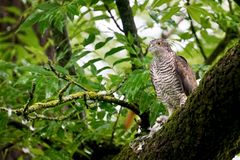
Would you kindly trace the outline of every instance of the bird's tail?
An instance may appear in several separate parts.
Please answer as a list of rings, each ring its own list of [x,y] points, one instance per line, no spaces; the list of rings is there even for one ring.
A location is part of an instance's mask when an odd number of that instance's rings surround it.
[[[124,125],[125,129],[129,129],[131,126],[133,122],[135,115],[135,113],[131,111],[128,111],[128,113],[125,120]]]

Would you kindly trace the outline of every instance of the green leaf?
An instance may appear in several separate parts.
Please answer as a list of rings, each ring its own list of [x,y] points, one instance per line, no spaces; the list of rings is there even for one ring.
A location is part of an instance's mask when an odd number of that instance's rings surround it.
[[[31,14],[31,15],[27,17],[25,21],[21,24],[20,29],[23,28],[29,27],[38,22],[39,21],[39,17],[41,17],[42,13],[42,11],[37,10],[35,11]]]
[[[103,20],[109,19],[109,16],[108,16],[104,14],[102,15],[96,16],[92,19],[96,20],[100,20],[105,19]]]
[[[76,57],[80,59],[83,57],[92,52],[88,51],[84,51],[79,55]]]
[[[70,5],[67,5],[67,9],[68,13],[72,14],[73,15],[78,15],[79,13],[79,11],[77,5],[73,3],[70,3]]]
[[[88,37],[88,38],[83,41],[83,45],[86,46],[91,43],[95,41],[95,34],[90,34]]]
[[[87,32],[87,33],[96,35],[100,34],[100,31],[96,28],[88,26],[90,27],[84,30]]]
[[[220,6],[222,5],[215,1],[203,0],[202,0],[203,3],[207,5],[205,6],[207,6],[211,7],[211,11],[212,10],[216,13],[223,13],[226,11]]]
[[[157,117],[159,117],[159,116],[164,114],[166,111],[164,105],[156,100],[155,102],[154,100],[150,107],[150,117],[149,115],[150,119],[149,120],[151,125],[153,125],[155,122]]]
[[[128,44],[128,41],[125,35],[115,32],[116,33],[114,33],[118,41],[125,44]]]
[[[42,21],[37,25],[39,25],[39,29],[42,34],[45,33],[45,32],[47,29],[49,25],[50,24],[46,21]]]
[[[51,148],[45,151],[45,155],[47,155],[50,159],[59,160],[64,160],[69,159],[70,155],[65,151],[63,150],[57,151]]]
[[[62,34],[63,32],[63,31],[65,24],[65,17],[63,13],[56,15],[54,18],[53,24],[55,28],[59,29],[57,30],[60,31]]]
[[[58,7],[62,7],[57,3],[54,3],[46,2],[44,3],[43,3],[37,6],[38,9],[45,11],[54,10],[60,8]]]
[[[90,64],[91,68],[90,67],[91,72],[93,75],[97,75],[97,69],[95,65],[94,64]]]
[[[181,38],[182,39],[188,39],[192,38],[192,34],[188,32],[183,33],[179,34],[179,35]]]
[[[125,46],[125,49],[131,54],[137,55],[138,52],[134,49],[137,49],[132,47],[134,46]]]
[[[154,8],[159,7],[165,3],[168,3],[172,0],[156,0],[152,3],[151,8]]]
[[[133,35],[129,32],[127,38],[128,36],[129,45],[132,45],[134,43],[134,39]]]
[[[157,23],[159,23],[159,18],[158,17],[159,15],[160,14],[154,11],[149,11],[149,14],[152,19]]]
[[[106,113],[105,111],[101,111],[97,112],[97,114],[98,118],[102,120],[104,117]]]
[[[8,79],[9,78],[9,74],[3,71],[0,71],[0,79]]]
[[[209,18],[204,17],[200,17],[200,21],[203,28],[211,28],[211,26]]]
[[[95,58],[97,59],[93,59],[84,64],[82,67],[85,68],[94,63],[98,61],[101,61],[103,59],[99,58]]]
[[[139,7],[141,11],[145,11],[148,3],[150,1],[147,0],[145,1],[144,2],[144,3],[139,6]]]
[[[135,97],[136,99],[136,94],[137,94],[142,91],[140,90],[146,87],[146,86],[150,77],[149,76],[149,72],[147,71],[140,70],[136,70],[131,73],[121,89],[121,90],[126,96],[130,101],[134,101]]]
[[[196,21],[197,23],[201,24],[201,17],[212,17],[212,15],[206,10],[200,7],[202,6],[198,4],[192,4],[194,5],[187,6],[187,11],[192,19]]]
[[[0,60],[0,70],[14,69],[12,68],[16,67],[16,64],[9,62],[3,61],[5,60]]]
[[[113,63],[113,67],[114,66],[120,63],[124,62],[131,61],[131,58],[124,58],[119,60],[118,60]]]
[[[165,14],[164,15],[161,19],[161,22],[164,22],[170,19],[171,19],[172,16],[177,13],[180,9],[181,8],[177,6],[179,5],[175,5],[171,7],[169,11]]]
[[[115,1],[113,0],[103,0],[104,4],[108,4],[108,5],[113,3]]]
[[[219,44],[221,40],[221,38],[218,38],[220,37],[214,35],[210,35],[206,30],[201,30],[201,33],[200,31],[203,40],[205,51],[207,51],[208,54],[210,51],[210,54],[213,50],[214,49],[218,46],[216,45]]]
[[[76,1],[78,5],[86,6],[87,4],[85,0],[78,0]]]
[[[102,68],[98,70],[97,69],[97,73],[99,73],[103,71],[109,69],[113,69],[111,67],[107,66],[106,66]]]
[[[92,53],[89,51],[83,51],[82,53],[78,54],[74,54],[70,60],[65,67],[66,68],[67,68],[73,65],[76,65],[78,60],[79,60],[83,57],[89,53]]]
[[[104,42],[100,42],[95,45],[95,50],[96,50],[102,47],[114,37],[108,37]]]
[[[110,79],[109,80],[111,84],[109,87],[110,89],[111,87],[111,89],[115,87],[116,89],[120,84],[121,82],[122,84],[123,79],[124,78],[118,75],[108,74],[110,75],[108,75]]]
[[[0,121],[0,132],[4,130],[2,129],[6,129],[8,120],[8,116],[7,113],[3,112],[0,112],[0,118],[1,116]]]
[[[35,65],[31,65],[29,66],[25,66],[17,67],[17,69],[21,71],[25,71],[33,73],[37,73],[43,75],[49,76],[53,76],[53,73],[44,69],[43,67]]]
[[[151,106],[154,100],[155,102],[156,98],[156,97],[151,94],[150,93],[143,90],[142,91],[137,93],[135,97],[135,101],[138,102],[139,106],[139,109],[141,114],[150,109]]]
[[[91,5],[95,4],[100,0],[89,0],[91,1]]]
[[[60,73],[67,75],[68,74],[68,70],[65,68],[59,65],[55,65],[57,66],[54,66],[57,72],[58,71]]]
[[[196,55],[198,55],[199,54],[198,49],[197,51],[194,47],[194,42],[189,42],[184,49],[184,52],[191,56]]]
[[[44,155],[44,152],[39,148],[30,148],[31,153],[33,153],[35,155]]]
[[[4,17],[0,19],[0,23],[9,23],[13,24],[16,23],[16,19],[9,17]]]
[[[19,16],[21,13],[20,8],[18,8],[14,6],[9,6],[11,7],[4,7],[7,11],[14,14]]]
[[[108,58],[107,57],[112,55],[124,49],[124,46],[119,46],[121,47],[112,48],[110,51],[106,52],[104,58]]]

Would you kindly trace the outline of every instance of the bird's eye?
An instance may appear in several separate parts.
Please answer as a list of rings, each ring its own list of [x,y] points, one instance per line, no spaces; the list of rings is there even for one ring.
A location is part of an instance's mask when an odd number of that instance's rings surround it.
[[[156,44],[160,45],[163,43],[159,42]]]

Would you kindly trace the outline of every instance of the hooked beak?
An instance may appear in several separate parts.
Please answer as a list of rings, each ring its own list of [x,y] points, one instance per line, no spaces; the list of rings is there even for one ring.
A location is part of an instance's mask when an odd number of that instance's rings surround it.
[[[155,46],[154,48],[153,44],[150,43],[149,47],[148,45],[148,52],[154,52],[155,50]]]

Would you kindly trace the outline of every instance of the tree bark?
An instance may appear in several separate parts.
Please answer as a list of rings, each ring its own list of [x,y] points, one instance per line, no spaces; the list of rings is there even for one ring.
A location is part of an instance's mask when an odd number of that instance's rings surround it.
[[[132,47],[136,50],[136,46],[139,50],[138,54],[137,56],[142,59],[143,55],[139,39],[137,32],[137,29],[135,24],[133,15],[132,10],[131,8],[128,0],[116,0],[116,3],[119,13],[123,26],[123,30],[125,35],[128,36],[129,33],[133,35],[134,39],[134,45],[136,45]],[[132,53],[130,53],[130,57],[132,58],[136,58],[136,55]],[[134,70],[136,66],[133,65],[133,70]]]
[[[185,106],[177,110],[162,128],[151,138],[146,140],[142,150],[137,155],[130,147],[126,146],[119,155],[117,155],[114,159],[120,160],[124,159],[165,160],[212,160],[231,160],[240,150],[240,117],[239,119],[240,109],[239,105],[240,103],[240,40],[237,45],[227,51],[227,53],[205,76],[196,90],[188,99]]]

